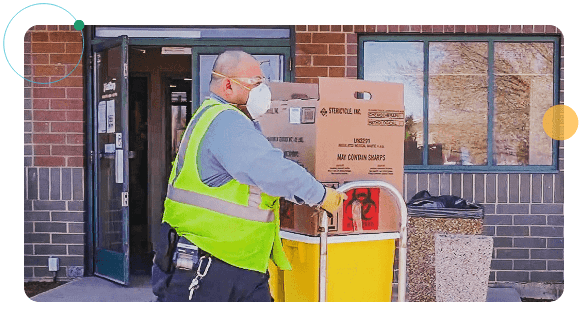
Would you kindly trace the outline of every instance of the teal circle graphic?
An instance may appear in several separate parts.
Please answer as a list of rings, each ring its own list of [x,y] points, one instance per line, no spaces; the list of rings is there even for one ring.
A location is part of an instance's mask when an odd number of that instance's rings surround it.
[[[12,17],[7,26],[4,33],[3,42],[3,49],[6,60],[13,71],[19,76],[25,80],[32,83],[41,84],[50,84],[61,81],[69,76],[77,67],[81,61],[83,56],[84,48],[83,31],[80,30],[82,37],[82,52],[79,60],[75,67],[64,77],[54,81],[50,82],[36,82],[26,78],[18,73],[13,67],[10,63],[7,57],[5,45],[6,34],[10,24],[17,15],[21,12],[28,8],[39,5],[48,5],[56,7],[61,9],[68,13],[75,21],[77,23],[78,21],[72,14],[64,8],[54,4],[50,3],[38,3],[27,6],[19,11]]]

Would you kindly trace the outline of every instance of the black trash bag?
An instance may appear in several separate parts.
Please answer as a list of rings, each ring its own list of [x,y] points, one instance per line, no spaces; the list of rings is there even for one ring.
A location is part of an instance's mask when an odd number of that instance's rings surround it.
[[[423,190],[414,195],[407,204],[407,208],[410,214],[414,214],[426,217],[443,217],[466,218],[483,218],[483,208],[481,205],[473,203],[459,197],[451,195],[431,196],[427,190]]]

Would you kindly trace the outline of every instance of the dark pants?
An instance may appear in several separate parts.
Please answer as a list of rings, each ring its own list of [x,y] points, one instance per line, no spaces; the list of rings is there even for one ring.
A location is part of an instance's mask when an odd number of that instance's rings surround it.
[[[207,275],[200,280],[198,289],[194,291],[193,296],[191,301],[202,302],[233,302],[237,301],[254,302],[271,302],[271,297],[268,284],[269,274],[239,268],[228,264],[212,256],[212,260]],[[175,269],[169,273],[165,273],[155,264],[153,264],[152,273],[152,277],[153,293],[158,297],[156,301],[165,302],[184,302],[189,301],[189,287],[193,279],[196,275],[196,271]],[[200,268],[203,273],[205,266]],[[206,259],[202,265],[206,264]]]

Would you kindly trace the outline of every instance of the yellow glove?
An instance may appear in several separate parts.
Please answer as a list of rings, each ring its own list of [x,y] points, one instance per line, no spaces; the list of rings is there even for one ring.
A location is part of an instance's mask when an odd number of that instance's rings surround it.
[[[337,192],[334,188],[325,187],[326,191],[325,197],[322,204],[321,203],[321,208],[331,213],[335,213],[341,208],[344,199],[347,199],[347,195],[344,193]]]

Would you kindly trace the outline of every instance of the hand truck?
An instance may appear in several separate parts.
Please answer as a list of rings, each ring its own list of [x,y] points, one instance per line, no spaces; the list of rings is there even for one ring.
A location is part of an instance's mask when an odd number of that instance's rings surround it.
[[[378,188],[386,190],[390,195],[400,210],[399,237],[399,259],[398,282],[398,302],[405,302],[406,284],[406,265],[407,243],[407,210],[406,205],[400,193],[395,187],[388,183],[381,181],[355,181],[344,184],[337,189],[337,191],[343,193],[352,189],[359,188]],[[326,302],[327,276],[327,248],[328,226],[328,217],[325,210],[320,220],[320,252],[319,275],[319,302]],[[359,209],[353,212],[360,212]]]

